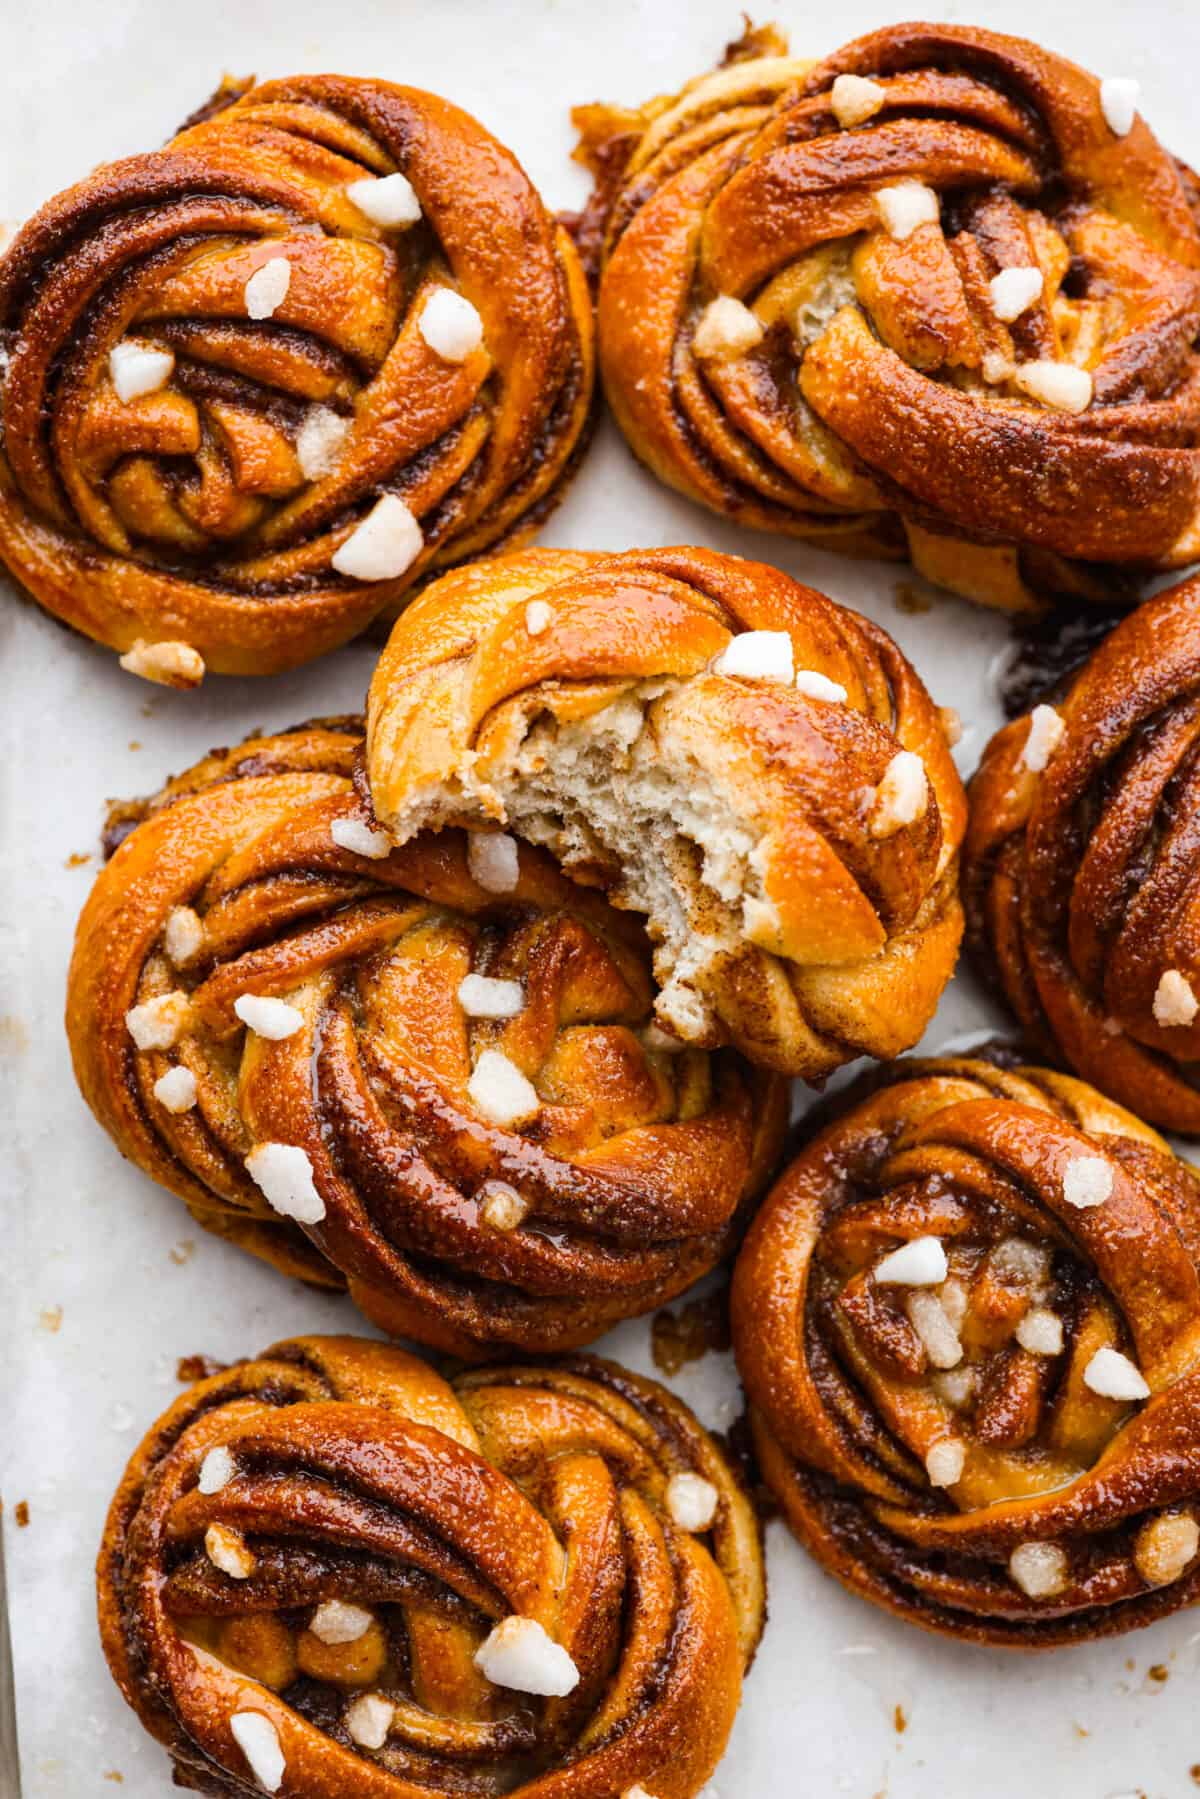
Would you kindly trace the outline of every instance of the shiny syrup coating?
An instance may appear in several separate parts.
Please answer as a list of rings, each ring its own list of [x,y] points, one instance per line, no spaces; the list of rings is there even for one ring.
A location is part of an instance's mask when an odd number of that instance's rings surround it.
[[[657,1384],[591,1356],[496,1367],[447,1379],[394,1347],[341,1336],[285,1341],[194,1386],[159,1420],[133,1457],[110,1510],[97,1568],[101,1635],[109,1664],[126,1700],[170,1755],[180,1785],[226,1799],[261,1791],[230,1723],[249,1712],[268,1722],[284,1763],[283,1791],[302,1799],[352,1792],[374,1799],[463,1791],[476,1795],[621,1793],[638,1784],[669,1799],[690,1799],[710,1776],[724,1748],[765,1613],[759,1525],[725,1458],[688,1410]],[[535,1621],[574,1663],[579,1681],[565,1698],[544,1699],[488,1681],[473,1658],[495,1625],[512,1616]],[[716,1500],[711,1524],[691,1535],[674,1521],[667,1482],[683,1473],[707,1482]],[[356,1607],[349,1641],[323,1641],[321,1607]],[[364,1699],[385,1719],[378,1747],[355,1740]],[[234,1543],[237,1574],[218,1566],[207,1544]]]
[[[78,1082],[95,1115],[128,1157],[185,1201],[200,1224],[299,1278],[349,1291],[382,1328],[461,1353],[574,1346],[675,1296],[727,1254],[780,1149],[786,1114],[785,1085],[727,1051],[667,1053],[646,1036],[654,993],[640,924],[564,878],[545,854],[521,845],[515,888],[498,895],[473,876],[464,832],[448,831],[374,857],[338,846],[335,824],[376,828],[354,781],[363,739],[355,721],[325,721],[214,753],[146,803],[99,878],[78,925],[66,1015]],[[325,1215],[304,1225],[272,1209],[244,1163],[265,1142],[305,1152]],[[488,1122],[469,1086],[487,1050],[502,1054],[536,1089],[538,1111],[513,1127]],[[186,1007],[173,1045],[139,1050],[126,1023],[129,1011],[174,992]],[[468,1015],[458,989],[470,974],[519,985],[520,1012],[498,1020]],[[280,1000],[299,1016],[292,1034],[274,1041],[245,1026],[235,1008],[244,998]],[[193,1076],[196,1104],[172,1113],[155,1089],[176,1068]],[[497,1193],[524,1202],[524,1218],[491,1223]],[[198,947],[175,963],[181,913]]]
[[[1200,947],[1192,920],[1200,890],[1196,762],[1200,738],[1200,582],[1193,578],[1156,597],[1120,623],[1054,700],[1062,732],[1043,769],[1031,769],[1025,757],[1035,714],[1019,717],[992,737],[970,786],[970,819],[964,852],[963,891],[972,957],[1014,1010],[1030,1043],[1163,1129],[1200,1135],[1200,1097],[1194,1072],[1200,1055],[1200,1026],[1162,1013],[1161,983],[1184,981],[1200,992]]]
[[[889,1082],[820,1132],[786,1169],[759,1211],[734,1271],[733,1336],[761,1469],[794,1533],[825,1568],[853,1592],[907,1620],[947,1635],[1004,1646],[1038,1648],[1118,1633],[1193,1603],[1200,1594],[1200,1476],[1194,1455],[1200,1421],[1200,1184],[1160,1137],[1080,1081],[1044,1070],[949,1059],[895,1063]],[[936,1238],[946,1261],[916,1285],[895,1284],[884,1259],[922,1238]]]
[[[581,238],[599,264],[598,347],[606,392],[631,447],[660,479],[736,521],[860,554],[908,556],[922,573],[968,598],[1019,611],[1061,592],[1102,600],[1124,592],[1141,569],[1183,567],[1200,548],[1200,212],[1195,181],[1158,143],[1140,114],[1123,136],[1108,122],[1097,77],[1025,40],[964,25],[897,24],[858,39],[816,64],[790,56],[778,31],[747,32],[718,69],[635,111],[600,104],[577,109],[581,156],[598,180]],[[713,300],[750,308],[747,343],[715,354],[700,329]],[[1005,269],[1037,269],[1042,291],[1010,322],[998,317],[990,282]],[[875,195],[915,183],[935,216],[893,235]],[[1062,410],[1021,383],[1025,363],[1086,389],[1081,410]],[[840,122],[839,76],[874,84],[866,115]]]
[[[0,459],[0,558],[43,606],[76,628],[123,652],[137,643],[184,643],[217,672],[268,673],[304,662],[352,637],[434,571],[531,533],[552,504],[584,431],[592,388],[591,307],[576,254],[511,154],[471,117],[438,96],[384,82],[316,75],[227,87],[164,148],[103,166],[39,210],[0,259],[3,443]],[[334,555],[385,493],[398,496],[418,521],[423,545],[403,574],[358,580],[333,568]],[[447,287],[477,310],[483,339],[459,361],[437,354],[420,330],[426,302]],[[400,174],[413,187],[421,217],[403,226],[377,224],[349,198],[351,186]],[[136,346],[174,357],[170,375],[156,390],[122,401],[110,373],[109,355]],[[250,317],[247,283],[280,257],[288,264],[287,289],[267,317]],[[315,418],[338,437],[325,459],[302,455],[305,428]]]

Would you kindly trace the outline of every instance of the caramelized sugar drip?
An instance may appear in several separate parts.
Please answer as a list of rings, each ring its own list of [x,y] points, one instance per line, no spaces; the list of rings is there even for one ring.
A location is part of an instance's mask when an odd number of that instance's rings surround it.
[[[1010,642],[998,675],[999,698],[1005,717],[1011,719],[1030,712],[1037,703],[1053,702],[1060,697],[1087,658],[1125,616],[1125,612],[1096,606],[1082,609],[1076,604],[1065,604],[1037,614],[1020,614],[1012,620]]]
[[[686,1366],[703,1358],[706,1353],[727,1351],[731,1345],[727,1289],[723,1286],[719,1291],[685,1302],[676,1309],[656,1312],[651,1325],[651,1347],[655,1366],[667,1376],[675,1376]]]

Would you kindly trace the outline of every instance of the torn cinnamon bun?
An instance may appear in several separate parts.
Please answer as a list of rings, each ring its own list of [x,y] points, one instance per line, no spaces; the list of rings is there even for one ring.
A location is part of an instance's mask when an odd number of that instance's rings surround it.
[[[368,771],[376,813],[398,840],[445,827],[499,825],[549,849],[576,879],[600,885],[618,907],[645,915],[655,950],[656,1018],[677,1041],[710,1047],[727,1043],[761,1066],[816,1080],[858,1055],[893,1056],[918,1040],[954,967],[961,926],[955,874],[965,806],[946,735],[952,728],[897,645],[875,624],[765,564],[683,546],[610,555],[534,550],[443,578],[398,621],[372,682],[368,712]]]

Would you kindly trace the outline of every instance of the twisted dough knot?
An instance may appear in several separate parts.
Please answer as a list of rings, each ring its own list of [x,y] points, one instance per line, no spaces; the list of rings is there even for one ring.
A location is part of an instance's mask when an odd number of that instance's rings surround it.
[[[940,717],[910,663],[879,628],[767,566],[691,548],[606,556],[536,550],[442,579],[398,624],[376,671],[369,702],[368,757],[375,810],[402,842],[419,830],[498,819],[552,850],[576,878],[604,885],[617,905],[646,913],[655,951],[658,1021],[679,1039],[709,1046],[728,1041],[760,1065],[815,1078],[860,1054],[891,1055],[917,1041],[952,971],[961,927],[955,872],[965,806]]]
[[[102,1637],[114,1678],[148,1730],[170,1750],[180,1784],[229,1797],[279,1788],[298,1799],[344,1792],[379,1799],[470,1788],[471,1793],[619,1794],[639,1784],[665,1799],[687,1799],[703,1785],[724,1748],[764,1617],[764,1576],[757,1522],[725,1459],[685,1406],[656,1384],[596,1358],[491,1369],[446,1380],[398,1349],[343,1336],[286,1341],[191,1388],[156,1424],[132,1460],[111,1508],[97,1569]],[[532,1638],[550,1681],[479,1649],[505,1619],[504,1636]],[[707,1517],[677,1523],[679,1484],[705,1494]]]
[[[898,25],[858,40],[816,66],[788,57],[778,32],[751,34],[722,68],[634,114],[600,106],[580,109],[581,155],[598,174],[586,237],[603,236],[598,345],[608,396],[633,449],[664,481],[738,521],[872,554],[908,552],[921,572],[970,598],[1024,608],[1047,590],[1103,594],[1136,567],[1180,567],[1200,553],[1200,189],[1136,117],[1129,128],[1094,76],[1021,40],[963,26]]]
[[[933,1630],[1031,1648],[1117,1632],[1193,1602],[1200,1593],[1200,1467],[1195,1456],[1200,1413],[1200,1185],[1154,1133],[1079,1081],[1033,1068],[1006,1073],[979,1061],[900,1063],[887,1086],[819,1134],[788,1169],[758,1213],[734,1274],[733,1335],[762,1468],[799,1540],[850,1590]]]
[[[431,571],[530,533],[548,509],[585,424],[592,384],[590,303],[576,254],[511,155],[468,115],[435,96],[385,83],[321,75],[226,90],[163,150],[106,166],[41,209],[0,262],[0,343],[7,354],[0,463],[0,557],[45,607],[82,631],[123,651],[139,642],[132,666],[159,679],[196,680],[196,654],[217,671],[261,674],[296,665],[351,637]]]
[[[101,875],[80,921],[70,978],[68,1025],[79,1083],[95,1114],[126,1155],[185,1200],[200,1223],[301,1278],[341,1286],[385,1329],[466,1353],[503,1345],[539,1348],[577,1344],[681,1291],[723,1257],[773,1163],[785,1128],[785,1085],[745,1067],[734,1054],[674,1053],[652,1033],[648,950],[638,924],[564,878],[542,852],[514,846],[504,892],[459,832],[393,849],[368,823],[351,778],[362,740],[353,722],[309,727],[214,754],[153,800]]]
[[[990,742],[972,783],[963,887],[973,955],[1012,1005],[1031,1041],[1166,1130],[1200,1135],[1200,1101],[1193,1071],[1200,1049],[1196,994],[1200,993],[1200,855],[1196,827],[1200,788],[1195,759],[1200,738],[1200,580],[1192,579],[1163,594],[1124,620],[1088,661],[1056,708],[1042,706],[1004,727]]]

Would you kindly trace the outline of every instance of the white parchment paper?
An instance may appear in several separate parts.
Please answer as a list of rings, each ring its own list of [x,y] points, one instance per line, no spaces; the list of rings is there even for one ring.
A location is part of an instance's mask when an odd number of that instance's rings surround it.
[[[209,679],[197,695],[169,694],[120,673],[113,655],[70,635],[0,582],[2,847],[0,858],[0,1074],[7,1152],[0,1163],[5,1219],[0,1264],[4,1407],[0,1415],[0,1465],[26,1799],[162,1799],[171,1789],[166,1759],[123,1705],[99,1655],[91,1568],[108,1498],[140,1434],[175,1395],[177,1358],[201,1351],[229,1360],[295,1331],[363,1328],[349,1302],[315,1297],[198,1231],[182,1207],[119,1157],[75,1091],[60,1015],[75,917],[96,871],[97,834],[105,798],[151,791],[214,744],[361,704],[375,652],[357,645],[293,675],[260,682]],[[570,162],[569,105],[597,98],[636,101],[708,67],[739,28],[736,0],[390,0],[188,0],[0,0],[0,219],[18,220],[96,163],[159,143],[228,71],[266,76],[318,70],[381,76],[439,90],[476,114],[517,151],[552,207],[579,205],[587,184]],[[1179,1799],[1198,1790],[1200,1612],[1106,1644],[1034,1658],[952,1645],[886,1619],[825,1579],[776,1523],[768,1530],[771,1618],[727,1756],[712,1784],[722,1799],[781,1792],[860,1799],[1002,1799],[1052,1793],[1066,1799]],[[767,558],[869,614],[895,634],[941,702],[958,706],[967,728],[957,758],[967,773],[1000,717],[992,669],[1007,640],[1001,619],[923,588],[906,570],[846,561],[726,527],[653,483],[606,425],[544,542],[605,549],[689,541]],[[1195,103],[1200,17],[1191,4],[996,0],[986,9],[926,5],[924,15],[1025,32],[1102,73],[1140,78],[1145,114],[1178,153],[1200,159]],[[817,54],[903,14],[850,0],[831,15],[780,9],[796,50]],[[966,973],[948,991],[924,1047],[938,1050],[1000,1023]],[[709,1424],[728,1425],[738,1397],[729,1359],[707,1356],[673,1383]],[[600,1347],[651,1373],[647,1322],[618,1330]],[[899,609],[901,583],[931,602],[924,613]]]

